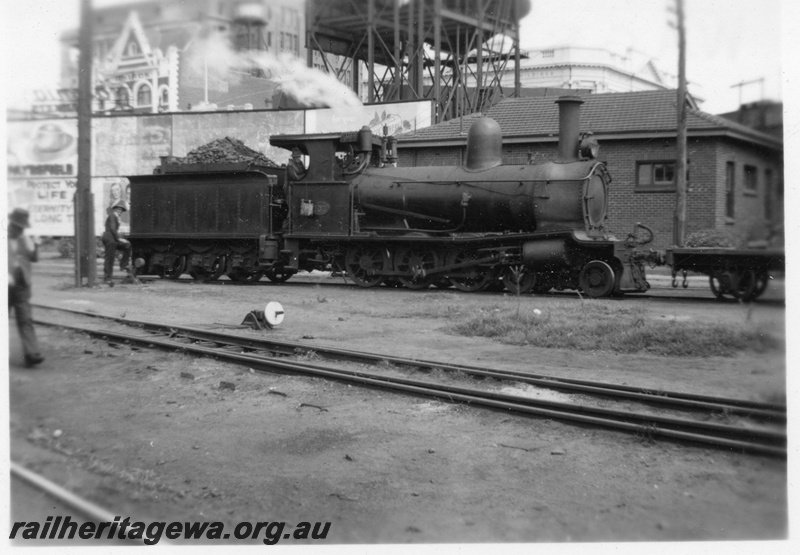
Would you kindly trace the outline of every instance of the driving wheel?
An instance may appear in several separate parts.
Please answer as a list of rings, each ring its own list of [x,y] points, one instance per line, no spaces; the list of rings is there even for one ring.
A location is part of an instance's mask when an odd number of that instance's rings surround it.
[[[502,282],[506,289],[515,295],[529,293],[534,287],[536,283],[536,276],[535,272],[526,269],[522,266],[509,266],[503,274]]]
[[[345,266],[348,274],[356,284],[362,287],[373,287],[379,284],[383,281],[383,275],[376,272],[386,271],[388,264],[388,258],[384,253],[383,249],[371,246],[360,246],[349,249],[346,255]]]
[[[406,275],[398,277],[399,281],[407,288],[415,290],[426,289],[437,280],[437,276],[428,273],[438,266],[438,257],[434,251],[428,251],[421,248],[402,248],[397,253],[395,257],[395,271],[402,272]]]
[[[497,274],[493,267],[486,266],[473,265],[455,269],[448,275],[451,282],[457,289],[467,292],[475,292],[484,290],[487,287],[495,280]],[[471,261],[477,261],[480,257],[478,253],[464,250],[454,250],[449,253],[447,261],[447,266],[458,264],[467,263]]]

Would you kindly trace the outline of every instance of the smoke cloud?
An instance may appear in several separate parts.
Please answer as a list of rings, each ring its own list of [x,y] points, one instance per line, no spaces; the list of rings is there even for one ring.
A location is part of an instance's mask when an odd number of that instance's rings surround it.
[[[274,54],[268,52],[246,51],[235,51],[226,37],[217,32],[197,38],[192,45],[186,64],[187,69],[196,77],[204,77],[207,73],[209,80],[220,80],[235,81],[237,74],[247,73],[254,68],[261,68],[273,83],[278,84],[283,92],[292,96],[299,102],[312,107],[329,107],[334,108],[363,106],[356,94],[332,75],[306,66],[302,60],[288,53]]]

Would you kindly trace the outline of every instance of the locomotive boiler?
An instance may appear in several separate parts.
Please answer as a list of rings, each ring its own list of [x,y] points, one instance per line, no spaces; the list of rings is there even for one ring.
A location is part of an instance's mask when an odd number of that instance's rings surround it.
[[[562,97],[557,100],[560,126],[557,159],[537,164],[503,164],[500,125],[485,116],[475,121],[469,131],[464,165],[458,166],[396,167],[396,139],[389,137],[374,137],[368,128],[351,133],[276,135],[269,142],[292,153],[283,187],[276,184],[266,170],[254,168],[223,169],[131,178],[133,205],[140,199],[152,210],[169,186],[183,188],[168,198],[176,206],[180,195],[191,195],[192,184],[205,186],[202,216],[184,226],[174,214],[140,226],[132,216],[131,235],[135,255],[142,259],[146,269],[171,277],[187,271],[197,279],[213,279],[225,273],[237,280],[256,279],[265,273],[272,281],[283,281],[299,271],[319,269],[341,270],[361,287],[372,287],[385,282],[416,289],[453,286],[464,291],[477,291],[502,283],[513,292],[572,288],[594,297],[648,289],[643,264],[647,256],[639,249],[653,234],[640,241],[634,232],[621,242],[607,230],[609,173],[597,157],[597,143],[579,136],[579,97]],[[248,190],[252,202],[238,198],[236,183]],[[211,217],[211,206],[227,214]],[[209,229],[200,233],[204,221]]]

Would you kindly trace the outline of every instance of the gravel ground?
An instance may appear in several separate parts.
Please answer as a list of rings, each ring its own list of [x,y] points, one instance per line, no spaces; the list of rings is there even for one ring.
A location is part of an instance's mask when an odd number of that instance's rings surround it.
[[[742,540],[784,540],[788,529],[787,466],[784,461],[692,445],[660,441],[610,431],[354,387],[314,378],[267,374],[205,358],[112,347],[105,342],[55,328],[38,328],[47,361],[36,370],[23,369],[18,339],[10,321],[10,457],[119,514],[143,519],[221,521],[232,527],[240,521],[271,521],[332,523],[325,544],[376,544]],[[449,321],[517,301],[544,309],[580,300],[574,294],[516,299],[498,294],[459,295],[448,291],[362,290],[325,275],[314,275],[279,285],[242,286],[164,281],[90,289],[72,287],[69,262],[48,258],[36,268],[34,302],[130,318],[188,325],[238,325],[247,313],[273,300],[283,303],[287,320],[269,336],[397,355],[532,371],[537,373],[746,398],[785,398],[785,360],[782,352],[684,359],[506,346],[488,339],[457,337],[446,331]],[[644,302],[648,318],[677,318],[711,322],[742,318],[783,337],[784,308],[778,301],[744,308],[733,303],[634,299],[599,301],[614,306]],[[220,389],[220,381],[234,382],[236,390]]]

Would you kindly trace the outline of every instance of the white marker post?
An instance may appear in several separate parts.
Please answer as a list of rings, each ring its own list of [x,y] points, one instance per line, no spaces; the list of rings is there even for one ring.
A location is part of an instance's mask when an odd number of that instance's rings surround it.
[[[277,302],[270,302],[265,306],[264,313],[264,318],[267,324],[271,329],[281,324],[284,318],[284,310],[281,304]]]

